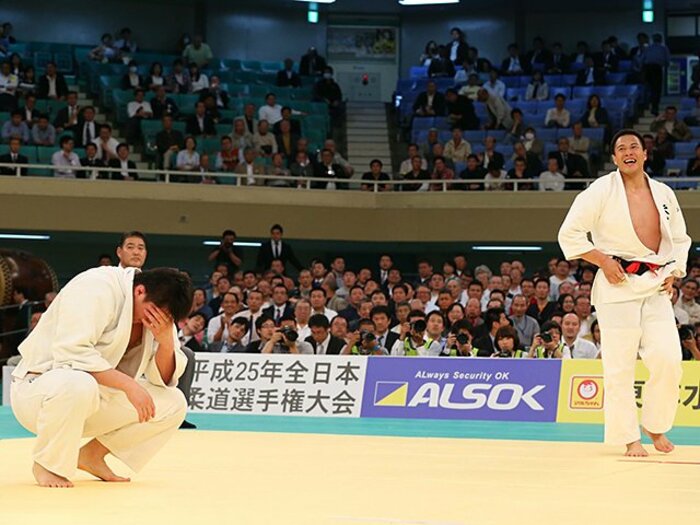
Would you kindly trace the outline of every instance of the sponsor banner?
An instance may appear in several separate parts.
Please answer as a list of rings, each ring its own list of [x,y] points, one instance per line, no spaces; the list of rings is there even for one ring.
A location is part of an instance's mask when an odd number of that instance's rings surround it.
[[[604,420],[603,414],[604,404],[603,369],[601,360],[562,360],[561,383],[557,416],[557,422],[586,423],[602,424]],[[675,425],[682,426],[700,426],[700,362],[682,362],[683,374],[679,391],[679,402]],[[642,407],[644,389],[649,377],[648,369],[639,360],[636,367],[634,388],[638,408]]]
[[[369,358],[362,408],[362,417],[424,418],[429,419],[458,419],[554,422],[556,417],[561,362],[552,360],[498,359],[470,359],[424,358],[413,357],[409,358]]]
[[[338,417],[359,417],[360,413],[367,361],[367,357],[275,354],[223,354],[197,353],[193,383],[188,406],[191,412],[212,413]]]

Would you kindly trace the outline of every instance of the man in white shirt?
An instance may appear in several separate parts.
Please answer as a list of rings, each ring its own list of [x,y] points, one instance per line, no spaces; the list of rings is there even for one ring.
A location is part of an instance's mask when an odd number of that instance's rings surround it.
[[[490,71],[489,76],[489,80],[482,85],[483,89],[485,89],[491,94],[505,99],[506,91],[506,87],[504,82],[500,80],[498,72],[495,69]]]
[[[574,313],[567,313],[562,320],[562,340],[565,345],[563,351],[563,359],[595,359],[598,353],[598,349],[596,348],[595,344],[579,336],[580,324],[578,316]]]
[[[282,106],[276,102],[276,95],[273,93],[268,93],[265,98],[266,102],[266,105],[260,107],[258,111],[258,121],[265,120],[272,126],[282,119]],[[302,115],[303,113],[292,109],[292,115]]]
[[[578,337],[584,337],[590,334],[591,330],[591,326],[596,319],[595,315],[591,309],[590,298],[583,295],[580,295],[574,299],[574,312],[579,317],[580,327]]]
[[[570,275],[570,263],[566,260],[560,257],[557,261],[555,268],[555,273],[549,277],[550,287],[550,301],[557,301],[560,294],[559,287],[563,282],[567,281],[575,285],[576,283],[575,278]]]
[[[79,157],[73,152],[74,142],[70,136],[63,136],[60,143],[61,149],[52,155],[52,165],[56,167],[54,171],[54,176],[57,178],[76,178],[76,170],[70,168],[77,168],[81,166]]]
[[[211,343],[224,341],[228,338],[230,325],[233,320],[236,316],[240,308],[237,296],[230,292],[224,294],[221,303],[221,307],[224,312],[219,315],[215,315],[209,322],[207,329],[207,341]]]
[[[262,292],[255,290],[249,290],[247,297],[247,301],[248,309],[237,314],[236,317],[242,317],[250,321],[249,331],[242,339],[241,344],[247,346],[252,342],[259,340],[259,336],[255,328],[255,321],[263,315],[262,307],[264,302],[264,298]]]
[[[565,177],[560,171],[558,162],[556,158],[550,157],[547,161],[548,170],[539,174],[539,182],[538,186],[540,191],[563,191],[565,186]]]
[[[678,323],[682,325],[689,324],[690,320],[688,313],[680,307],[680,289],[674,285],[673,288],[672,300],[674,315]]]
[[[462,129],[456,126],[452,130],[452,138],[445,144],[444,155],[455,163],[459,162],[466,163],[468,157],[472,152],[471,144],[467,141],[463,139]]]
[[[700,323],[700,304],[696,303],[696,298],[698,291],[698,282],[694,279],[687,279],[682,285],[680,299],[678,303],[680,309],[684,310],[688,315],[690,324]]]
[[[145,93],[143,89],[136,89],[134,93],[134,100],[128,103],[127,108],[127,113],[130,120],[129,127],[129,141],[133,142],[141,136],[140,127],[141,120],[154,118],[151,103],[144,100],[145,96]]]
[[[296,322],[296,329],[299,334],[299,339],[305,340],[311,335],[311,331],[308,322],[311,315],[311,305],[308,299],[301,298],[297,301],[294,308],[294,314]]]
[[[562,93],[555,95],[555,107],[548,109],[544,121],[545,126],[549,127],[568,128],[570,124],[570,112],[565,107],[566,98]]]
[[[337,312],[326,307],[327,299],[326,290],[320,287],[311,290],[310,295],[310,301],[312,309],[311,315],[320,314],[324,315],[328,318],[329,322],[337,315]]]
[[[420,156],[418,145],[414,143],[409,144],[407,149],[408,153],[408,158],[402,161],[400,165],[399,173],[403,175],[412,171],[412,159],[416,156]],[[427,170],[428,164],[425,158],[421,157],[421,170]]]

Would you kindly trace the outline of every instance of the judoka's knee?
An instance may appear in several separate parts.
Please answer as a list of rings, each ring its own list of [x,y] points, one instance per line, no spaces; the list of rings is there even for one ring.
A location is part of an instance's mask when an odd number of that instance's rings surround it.
[[[185,418],[188,406],[187,400],[182,392],[176,388],[166,388],[159,397],[161,397],[161,406],[156,408],[156,414],[158,418],[159,408],[160,408],[162,417],[165,418],[179,419],[181,422]]]

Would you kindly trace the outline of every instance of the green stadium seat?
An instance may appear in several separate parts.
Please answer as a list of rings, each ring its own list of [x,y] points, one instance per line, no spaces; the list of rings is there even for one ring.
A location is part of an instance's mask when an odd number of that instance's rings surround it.
[[[223,124],[220,123],[215,126],[216,127],[217,135],[219,138],[225,135],[229,135],[232,131],[232,124],[227,123],[223,123]]]
[[[260,61],[252,60],[242,60],[241,63],[241,69],[244,71],[253,71],[258,72],[262,71],[262,65]]]
[[[35,51],[33,54],[33,62],[35,69],[40,69],[38,68],[44,69],[48,63],[53,60],[52,54],[49,49],[48,51]]]
[[[195,113],[195,106],[199,99],[199,94],[179,94],[175,96],[176,100],[175,101],[180,111],[184,115],[191,115]]]
[[[204,153],[211,154],[219,151],[220,147],[220,139],[217,137],[207,137],[205,138],[199,138],[197,141],[197,149],[200,153]]]
[[[73,72],[73,57],[71,52],[58,52],[54,51],[54,60],[56,64],[58,71],[62,73],[68,73]]]

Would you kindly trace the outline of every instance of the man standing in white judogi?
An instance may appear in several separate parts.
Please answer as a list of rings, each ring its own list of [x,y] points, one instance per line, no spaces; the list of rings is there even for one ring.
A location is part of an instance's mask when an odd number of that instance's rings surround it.
[[[184,419],[187,406],[184,396],[175,386],[187,363],[177,338],[174,322],[186,317],[192,303],[192,286],[188,277],[176,270],[158,269],[142,272],[132,268],[98,267],[79,274],[63,288],[29,336],[18,348],[23,358],[12,375],[11,402],[16,419],[26,428],[37,435],[33,472],[39,485],[45,487],[72,487],[71,478],[77,467],[105,481],[129,481],[111,471],[103,458],[111,453],[137,472],[169,439]],[[80,448],[82,437],[95,438]]]
[[[681,350],[671,302],[673,279],[684,276],[691,239],[687,236],[685,222],[674,192],[667,186],[648,177],[643,170],[646,155],[641,135],[632,130],[621,130],[612,139],[612,154],[617,170],[597,180],[577,196],[559,232],[559,243],[567,259],[583,259],[599,267],[592,290],[592,302],[596,308],[601,334],[605,397],[605,443],[627,445],[626,456],[648,456],[642,445],[635,398],[634,379],[636,361],[638,353],[651,374],[643,389],[642,429],[652,440],[657,450],[668,453],[675,447],[664,435],[672,426],[677,408],[681,375]]]

